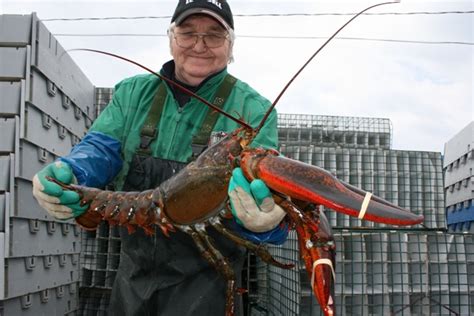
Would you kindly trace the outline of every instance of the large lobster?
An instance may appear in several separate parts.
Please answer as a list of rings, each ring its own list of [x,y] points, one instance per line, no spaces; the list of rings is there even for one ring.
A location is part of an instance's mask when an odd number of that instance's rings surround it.
[[[343,28],[359,15],[373,7],[394,2],[376,4],[361,11],[347,22],[318,49],[288,83],[274,102],[258,127],[254,129],[246,123],[215,108],[205,100],[180,87],[212,108],[243,126],[210,147],[178,173],[155,189],[142,192],[114,192],[74,185],[59,184],[66,189],[78,192],[83,205],[89,205],[87,212],[75,219],[85,229],[94,230],[104,220],[111,224],[124,225],[132,232],[139,226],[151,235],[156,224],[168,237],[170,232],[180,230],[190,235],[203,257],[223,275],[227,282],[226,301],[226,316],[234,315],[234,296],[237,291],[234,272],[228,262],[214,246],[206,231],[206,226],[210,225],[228,238],[252,251],[266,262],[284,268],[291,268],[294,264],[283,264],[274,260],[265,248],[244,239],[221,224],[221,217],[229,215],[226,207],[228,186],[233,168],[240,166],[248,180],[262,179],[271,190],[276,201],[287,213],[287,220],[296,231],[298,236],[300,253],[311,281],[311,287],[325,315],[335,315],[334,283],[335,279],[335,245],[329,222],[317,206],[322,205],[339,212],[370,221],[396,225],[412,225],[421,223],[423,218],[399,207],[339,180],[323,169],[280,156],[276,151],[249,147],[275,105],[293,80],[326,44]],[[114,56],[131,62],[151,72],[148,68],[120,56],[95,50],[83,49]],[[163,80],[168,80],[155,73]]]

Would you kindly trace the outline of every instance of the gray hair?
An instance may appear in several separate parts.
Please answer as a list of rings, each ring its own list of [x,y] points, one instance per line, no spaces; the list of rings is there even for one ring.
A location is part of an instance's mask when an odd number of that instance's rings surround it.
[[[226,29],[229,35],[228,40],[229,38],[230,45],[229,47],[230,51],[228,63],[232,63],[234,61],[233,50],[233,46],[236,38],[234,30],[230,28]],[[172,53],[172,45],[171,45],[173,38],[173,33],[175,29],[177,26],[175,22],[174,22],[172,23],[171,23],[167,31],[167,34],[169,38],[170,50],[171,55]]]

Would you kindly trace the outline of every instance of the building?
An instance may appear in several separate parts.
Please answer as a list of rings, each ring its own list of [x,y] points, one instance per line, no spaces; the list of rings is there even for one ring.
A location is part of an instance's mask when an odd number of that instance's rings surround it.
[[[457,134],[445,144],[444,153],[443,169],[445,178],[444,186],[445,190],[447,224],[450,231],[467,231],[474,232],[474,225],[470,225],[474,220],[474,122],[471,122]]]

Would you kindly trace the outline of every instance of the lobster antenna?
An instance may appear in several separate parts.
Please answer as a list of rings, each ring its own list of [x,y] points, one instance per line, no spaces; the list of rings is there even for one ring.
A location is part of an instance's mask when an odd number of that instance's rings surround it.
[[[255,134],[259,134],[258,133],[267,119],[271,112],[275,107],[281,97],[286,91],[291,84],[296,78],[303,70],[313,59],[335,36],[351,22],[360,15],[372,8],[383,5],[389,4],[400,3],[400,0],[392,2],[386,2],[373,5],[364,9],[351,18],[343,25],[330,37],[326,41],[306,62],[295,74],[284,87],[266,113],[259,125],[255,130]]]
[[[112,53],[104,51],[92,49],[84,48],[78,48],[74,49],[71,49],[67,51],[87,51],[91,52],[98,53],[114,57],[126,61],[135,65],[151,73],[160,78],[160,79],[169,83],[191,96],[195,98],[204,104],[234,121],[247,129],[252,129],[251,126],[240,119],[234,117],[228,113],[217,107],[203,98],[199,96],[190,90],[179,84],[167,78],[145,66],[135,61],[125,57]]]

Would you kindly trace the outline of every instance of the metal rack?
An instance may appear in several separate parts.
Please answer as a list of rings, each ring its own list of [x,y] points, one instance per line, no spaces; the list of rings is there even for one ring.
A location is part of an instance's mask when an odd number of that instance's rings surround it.
[[[293,145],[302,146],[308,145],[317,146],[338,147],[343,146],[348,147],[390,149],[392,141],[392,126],[390,120],[385,118],[354,117],[340,116],[315,115],[295,114],[278,114],[278,119],[279,141],[289,146]]]
[[[337,243],[335,300],[339,315],[468,315],[474,312],[474,258],[472,254],[474,247],[474,238],[472,234],[451,234],[440,231],[411,230],[395,231],[370,229],[357,231],[347,230],[335,230],[334,235]],[[266,315],[322,315],[320,308],[310,288],[309,277],[303,266],[299,264],[298,251],[295,247],[296,237],[295,233],[291,232],[288,240],[282,247],[270,247],[271,254],[280,261],[298,263],[295,271],[288,271],[262,264],[258,265],[259,275],[265,276],[266,281],[258,284],[258,299],[253,308]]]

